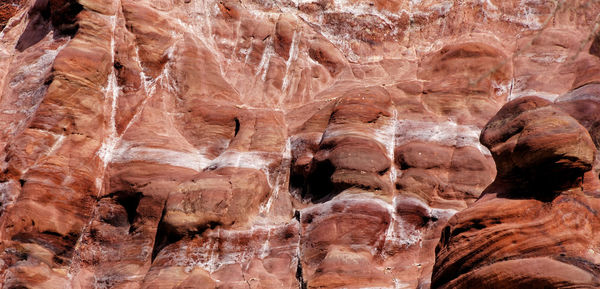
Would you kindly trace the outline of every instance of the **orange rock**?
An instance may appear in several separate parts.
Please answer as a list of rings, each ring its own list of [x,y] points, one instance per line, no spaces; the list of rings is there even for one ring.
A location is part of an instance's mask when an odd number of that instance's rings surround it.
[[[597,232],[600,228],[600,219],[595,215],[600,205],[597,192],[599,182],[596,174],[587,174],[596,163],[597,149],[588,132],[576,119],[561,111],[559,107],[566,107],[568,111],[573,112],[572,99],[568,94],[561,103],[553,104],[540,98],[528,97],[508,102],[488,124],[482,133],[481,140],[491,151],[498,168],[498,176],[494,182],[472,206],[457,214],[448,222],[436,251],[436,263],[433,271],[432,288],[468,288],[479,287],[502,288],[545,287],[562,288],[570,286],[596,287],[600,285],[594,264],[598,261],[592,248],[598,244]]]
[[[587,196],[563,194],[563,189],[579,183],[585,192],[594,192],[599,169],[595,156],[600,137],[596,98],[599,78],[598,37],[593,34],[600,4],[588,1],[515,1],[411,1],[317,0],[313,1],[183,0],[9,0],[0,6],[0,287],[65,288],[430,288],[436,247],[447,221],[457,212],[482,207],[481,219],[498,206],[534,223],[540,218],[565,219],[565,242],[562,250],[553,239],[539,243],[576,259],[596,262],[585,246],[594,217],[586,215],[589,225],[571,212],[594,207]],[[464,273],[465,286],[493,279],[494,272],[503,272],[501,286],[545,268],[555,268],[531,280],[557,282],[572,274],[574,285],[589,284],[589,269],[540,254],[524,262],[527,271],[509,270],[513,259],[477,273]],[[507,187],[560,188],[561,195],[509,191],[515,203],[480,205]],[[543,211],[531,198],[555,198],[558,210]],[[479,137],[484,125],[507,101],[517,99],[487,125],[480,144]],[[500,257],[513,244],[489,245]],[[521,205],[531,207],[532,215],[522,215]],[[537,240],[550,227],[531,234]]]

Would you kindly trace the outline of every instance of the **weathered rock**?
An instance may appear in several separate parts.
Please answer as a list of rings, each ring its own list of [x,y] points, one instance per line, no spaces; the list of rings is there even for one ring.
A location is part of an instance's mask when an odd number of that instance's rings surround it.
[[[562,102],[554,104],[540,98],[526,97],[507,103],[485,127],[481,136],[482,143],[490,149],[498,168],[496,180],[483,192],[482,197],[471,206],[451,218],[436,249],[436,262],[433,273],[432,288],[562,288],[575,287],[594,288],[600,286],[596,249],[600,243],[597,237],[600,226],[600,219],[597,214],[600,204],[598,175],[591,171],[596,162],[597,149],[587,129],[574,118],[562,111],[577,112],[574,95],[583,95],[581,88],[561,98]],[[578,118],[598,121],[596,113]]]
[[[594,145],[600,139],[595,97],[600,73],[598,37],[593,34],[600,4],[588,1],[392,1],[116,0],[8,0],[0,5],[0,287],[17,288],[428,288],[437,246],[445,221],[474,202],[497,175],[492,156],[499,152],[515,154],[512,163],[498,157],[498,183],[527,170],[534,178],[523,187],[567,187],[579,182],[570,176],[598,176]],[[539,95],[549,102],[525,113],[500,114],[522,131],[487,130],[492,153],[479,143],[480,130],[507,100]],[[496,135],[523,135],[510,150]],[[588,278],[576,268],[567,267],[567,274]],[[578,219],[576,215],[557,213],[549,216]],[[595,184],[583,181],[584,191],[592,191]],[[556,181],[543,183],[551,175]]]

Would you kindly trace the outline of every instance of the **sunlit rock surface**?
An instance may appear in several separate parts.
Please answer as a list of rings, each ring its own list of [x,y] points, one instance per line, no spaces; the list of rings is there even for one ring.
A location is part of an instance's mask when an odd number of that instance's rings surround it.
[[[577,275],[574,285],[598,286],[595,269],[565,259],[597,265],[595,201],[590,195],[597,179],[596,146],[599,138],[598,103],[600,72],[600,40],[595,37],[600,4],[592,1],[364,1],[342,0],[297,1],[125,0],[9,0],[0,5],[0,285],[11,288],[429,288],[435,263],[435,286],[467,286],[492,275],[506,283],[546,263],[549,283]],[[442,249],[436,258],[435,248],[448,219],[475,202],[485,188],[499,188],[476,202],[470,212],[486,204],[496,209],[497,195],[512,184],[510,176],[568,192],[576,184],[583,184],[583,193],[535,194],[509,201],[531,203],[533,213],[522,220],[499,219],[519,235],[496,244],[474,231],[474,241],[457,240],[466,250]],[[522,131],[509,131],[500,122],[478,141],[484,125],[510,100],[535,103],[542,108],[498,114],[497,118],[521,118]],[[498,261],[514,255],[525,261],[526,239],[537,239],[550,249],[534,251],[521,271]],[[458,254],[466,254],[482,239],[490,253],[454,271]],[[561,247],[556,238],[540,239],[543,234],[557,230],[572,242]],[[538,199],[566,200],[546,213]],[[548,227],[555,218],[571,218],[570,228]],[[525,210],[501,199],[502,214]],[[516,251],[495,250],[514,239]],[[521,135],[524,140],[506,143],[505,134]],[[539,226],[522,234],[526,222],[541,222]],[[470,273],[470,269],[491,264],[492,270]],[[489,222],[489,211],[483,210],[476,217]],[[547,184],[541,180],[549,176],[557,180]],[[557,129],[542,119],[557,121]],[[558,166],[546,165],[557,156]],[[458,216],[449,226],[462,224]]]
[[[483,193],[479,200],[450,219],[437,248],[432,288],[596,288],[600,286],[599,254],[600,202],[597,155],[598,137],[597,126],[600,119],[598,84],[589,84],[558,98],[554,104],[539,97],[526,97],[509,102],[491,119],[482,132],[481,140],[491,151],[498,169],[496,180]]]

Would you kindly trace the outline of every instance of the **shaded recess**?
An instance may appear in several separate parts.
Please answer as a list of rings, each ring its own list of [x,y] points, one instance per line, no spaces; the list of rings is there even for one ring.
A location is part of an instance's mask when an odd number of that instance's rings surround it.
[[[299,191],[303,199],[307,199],[313,202],[324,202],[335,196],[337,192],[341,191],[340,188],[336,188],[332,182],[331,177],[335,171],[335,168],[332,163],[328,160],[317,162],[313,160],[313,165],[314,169],[307,174],[292,171],[290,178],[290,191]]]
[[[210,222],[203,227],[198,229],[197,231],[187,235],[178,233],[175,229],[171,227],[165,222],[163,220],[166,213],[166,207],[161,217],[161,220],[157,229],[157,231],[152,252],[152,260],[153,262],[162,249],[183,239],[190,239],[197,235],[201,235],[208,229],[213,229],[221,225],[221,223],[215,222]]]
[[[136,218],[138,214],[137,211],[140,201],[143,197],[143,194],[140,192],[120,191],[114,193],[110,195],[113,200],[124,208],[126,213],[122,221],[120,219],[120,223],[125,223],[130,227],[129,232],[133,232],[135,229],[134,223]],[[109,223],[111,222],[107,220]]]
[[[42,40],[50,31],[54,31],[54,38],[64,37],[66,36],[71,37],[75,35],[79,27],[77,23],[77,16],[84,7],[73,0],[37,0],[29,12],[29,22],[25,30],[19,39],[16,45],[16,49],[21,52]]]
[[[590,54],[596,56],[596,57],[600,57],[600,34],[596,34],[590,47],[589,52]]]

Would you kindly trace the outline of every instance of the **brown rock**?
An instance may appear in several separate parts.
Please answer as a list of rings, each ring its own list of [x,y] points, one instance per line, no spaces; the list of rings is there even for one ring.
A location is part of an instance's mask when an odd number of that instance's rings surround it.
[[[235,169],[231,168],[207,172],[195,177],[191,181],[182,183],[175,192],[170,193],[166,205],[162,221],[169,235],[183,235],[194,234],[214,226],[228,227],[234,225],[238,226],[242,225],[250,219],[258,212],[258,206],[264,201],[269,189],[266,178],[262,172],[248,169]]]
[[[436,251],[436,263],[433,271],[432,288],[471,288],[475,287],[504,288],[543,287],[564,288],[571,286],[596,287],[600,285],[596,267],[597,259],[593,250],[597,245],[596,231],[600,229],[600,221],[596,213],[600,204],[597,194],[598,180],[597,175],[586,173],[592,169],[597,150],[587,130],[574,118],[561,111],[560,107],[574,108],[565,103],[554,105],[537,97],[527,97],[507,103],[488,124],[481,135],[482,142],[490,149],[498,168],[498,176],[494,182],[472,206],[457,214],[448,222]]]
[[[570,211],[595,208],[584,195],[566,199],[564,189],[582,181],[583,192],[594,192],[599,168],[594,157],[600,133],[596,105],[599,60],[594,26],[600,5],[589,1],[516,1],[315,1],[83,0],[6,1],[0,7],[0,288],[429,288],[436,246],[448,218],[476,201],[497,173],[491,156],[497,158],[499,179],[491,188],[551,186],[553,193],[527,194],[508,190],[516,203],[544,195],[560,200],[561,211],[544,211],[528,203],[539,218],[565,219],[564,238],[567,257],[592,262],[591,257],[569,253],[585,252],[588,235],[569,228],[587,225]],[[574,284],[589,284],[589,269],[541,254],[520,273],[508,270],[511,259],[468,280],[493,280],[494,272],[504,272],[502,286],[545,267],[563,271],[555,279],[543,274],[533,281],[557,282],[569,273]],[[480,130],[507,100],[539,95],[549,102],[534,101],[538,106],[503,113],[483,133],[492,153],[479,143]],[[504,208],[521,217],[521,202]],[[541,244],[559,252],[554,239]],[[491,205],[480,213],[482,217],[497,207]],[[499,157],[496,153],[511,154],[514,159]]]

